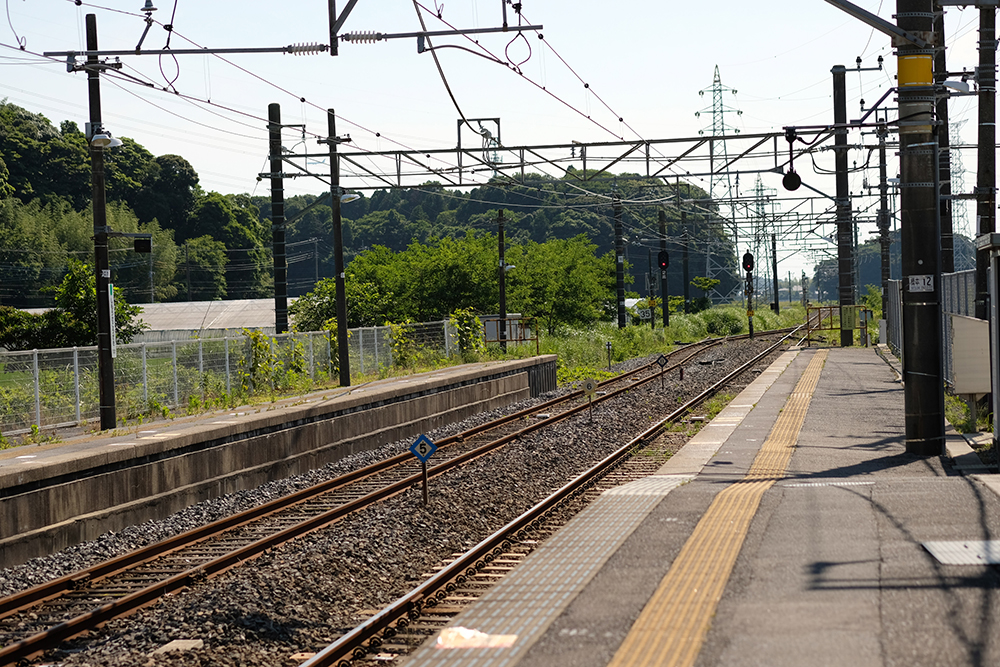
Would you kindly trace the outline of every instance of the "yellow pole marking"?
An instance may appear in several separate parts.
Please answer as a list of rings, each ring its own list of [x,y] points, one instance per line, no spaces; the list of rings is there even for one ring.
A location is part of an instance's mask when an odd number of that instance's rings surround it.
[[[826,349],[815,354],[790,396],[745,477],[718,494],[686,542],[656,591],[646,605],[608,667],[644,667],[650,665],[677,667],[689,667],[694,664],[762,496],[779,479],[784,475],[827,355]]]

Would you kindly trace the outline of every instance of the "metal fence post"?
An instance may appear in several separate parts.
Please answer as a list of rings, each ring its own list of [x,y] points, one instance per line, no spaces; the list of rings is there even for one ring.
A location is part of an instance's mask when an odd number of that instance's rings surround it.
[[[149,401],[148,390],[147,354],[147,344],[142,342],[142,369],[143,391],[144,402],[148,408]]]
[[[365,373],[364,360],[364,327],[358,329],[359,345],[359,365],[360,371],[363,375]]]
[[[203,352],[203,340],[199,337],[198,343],[199,384],[201,388],[202,397],[204,400],[205,394],[205,380],[204,375]]]
[[[172,340],[172,358],[173,368],[174,390],[174,406],[179,408],[180,404],[179,398],[178,375],[177,342]]]
[[[314,379],[315,364],[314,363],[314,337],[312,331],[307,334],[308,338],[309,348],[309,369],[310,379]]]
[[[40,383],[38,359],[38,349],[33,349],[33,372],[34,384],[35,406],[36,425],[40,428],[42,427],[41,418],[40,391]]]
[[[81,423],[80,388],[79,357],[78,352],[78,348],[74,346],[73,351],[74,377],[75,414],[77,424]]]
[[[224,338],[225,364],[226,390],[227,395],[231,394],[230,364],[229,347],[229,338],[227,334]]]

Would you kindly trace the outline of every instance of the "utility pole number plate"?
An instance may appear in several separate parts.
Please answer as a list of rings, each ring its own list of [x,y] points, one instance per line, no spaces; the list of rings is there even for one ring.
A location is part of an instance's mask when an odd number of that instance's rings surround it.
[[[908,278],[908,290],[911,292],[934,292],[934,275],[910,275]]]

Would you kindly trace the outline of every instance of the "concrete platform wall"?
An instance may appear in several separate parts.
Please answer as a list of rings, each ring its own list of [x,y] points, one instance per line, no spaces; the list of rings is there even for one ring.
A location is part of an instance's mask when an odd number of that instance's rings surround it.
[[[52,458],[49,464],[0,475],[0,567],[10,566],[148,520],[162,518],[195,503],[323,466],[357,452],[369,450],[555,389],[555,357],[547,356],[499,364],[478,364],[459,373],[417,375],[384,387],[365,388],[328,400],[316,397],[297,405],[236,417],[216,416],[209,422],[132,439]]]

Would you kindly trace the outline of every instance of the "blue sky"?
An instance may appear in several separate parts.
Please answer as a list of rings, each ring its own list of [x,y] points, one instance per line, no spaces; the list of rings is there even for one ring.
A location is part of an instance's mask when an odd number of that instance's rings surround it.
[[[895,64],[888,38],[820,0],[776,0],[754,3],[720,0],[699,3],[663,1],[524,0],[524,21],[544,25],[543,36],[481,35],[478,41],[491,53],[520,67],[521,72],[459,49],[440,49],[441,65],[459,106],[467,117],[500,117],[505,145],[695,136],[712,123],[709,114],[694,114],[711,106],[710,88],[716,65],[727,88],[726,105],[743,113],[726,117],[727,124],[749,133],[832,121],[831,67],[836,64],[874,66],[879,55],[885,57],[885,72],[848,72],[848,114],[856,119],[861,98],[873,103],[894,82]],[[287,132],[285,146],[320,151],[314,137],[326,134],[325,108],[336,108],[339,133],[347,133],[364,150],[454,147],[458,114],[429,53],[418,54],[414,38],[367,44],[340,44],[340,56],[261,54],[224,56],[122,56],[125,71],[156,84],[151,88],[104,80],[102,92],[105,125],[117,135],[133,137],[155,154],[180,153],[194,165],[206,190],[266,193],[255,175],[265,169],[267,104],[280,102],[284,122],[306,124],[305,144]],[[8,22],[1,24],[0,95],[53,120],[87,121],[86,75],[67,73],[64,64],[31,55],[84,48],[84,14],[97,14],[101,49],[134,49],[144,27],[140,0],[75,3],[71,0],[5,0]],[[173,25],[172,48],[279,46],[329,40],[326,0],[293,0],[283,3],[249,0],[233,3],[161,0],[152,18]],[[420,0],[428,30],[447,29],[435,14],[456,27],[492,27],[501,24],[501,0]],[[412,0],[359,0],[344,31],[412,32],[420,29]],[[978,15],[975,9],[948,8],[947,21],[949,69],[975,68]],[[975,97],[954,100],[951,120],[967,120],[962,140],[975,142]],[[323,183],[302,177],[287,185],[289,194],[323,191]],[[857,3],[891,21],[896,3],[862,0]],[[169,34],[154,24],[143,47],[163,48]],[[968,192],[974,183],[975,153],[964,156]],[[860,171],[852,175],[852,193],[878,173]],[[476,46],[460,38],[436,39],[435,45]],[[780,177],[769,173],[763,184],[780,192]],[[812,174],[813,182],[832,193],[830,179]],[[811,258],[789,252],[789,263],[798,266]],[[508,5],[509,22],[518,20]]]

